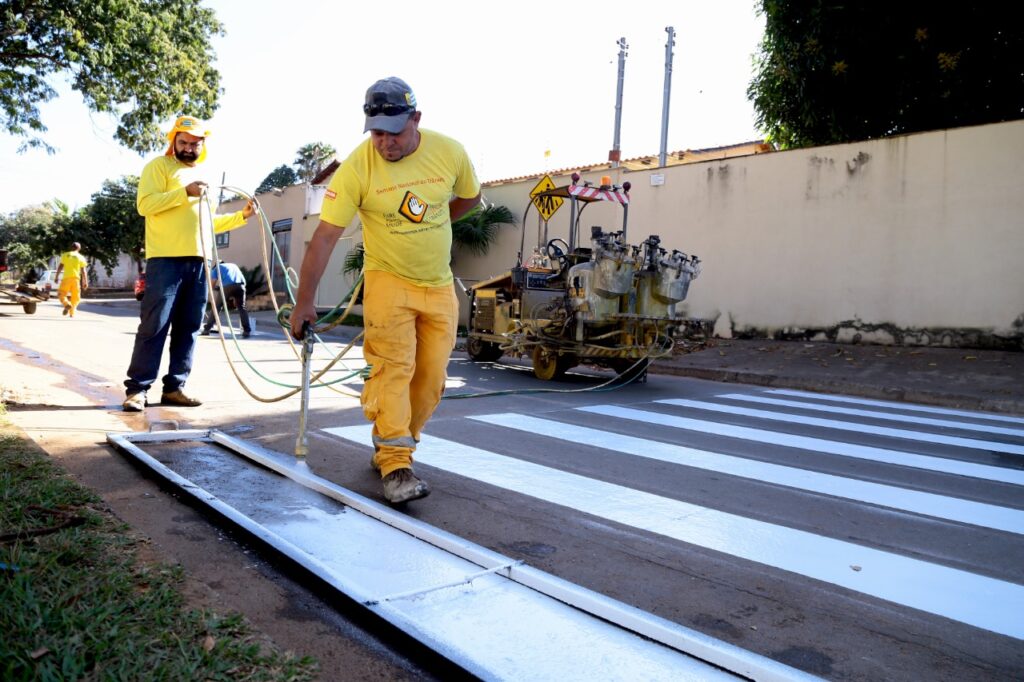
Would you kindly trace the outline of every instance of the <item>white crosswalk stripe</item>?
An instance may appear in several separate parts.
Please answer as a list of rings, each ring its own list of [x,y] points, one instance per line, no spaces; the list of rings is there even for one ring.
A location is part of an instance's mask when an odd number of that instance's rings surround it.
[[[424,435],[415,454],[419,462],[521,494],[714,551],[721,552],[955,620],[1019,639],[1024,639],[1024,586],[828,537],[744,517],[527,462],[449,440]],[[370,446],[372,441],[370,425],[324,429],[331,434]]]
[[[477,421],[577,443],[590,443],[597,447],[624,454],[649,458],[842,498],[1024,535],[1024,511],[821,473],[648,440],[569,424],[508,413],[470,417]]]
[[[766,397],[761,395],[731,393],[717,395],[716,398],[752,402],[774,406],[789,407],[845,415],[923,425],[974,431],[990,434],[1005,435],[1015,437],[1024,437],[1024,429],[1018,429],[944,419],[935,419],[917,416],[841,407],[791,400]]]
[[[1024,417],[996,414],[912,404],[908,403],[833,395],[788,389],[769,389],[766,393],[778,395],[823,401],[844,403],[895,409],[903,411],[928,413],[941,415],[1020,424],[1024,424]]]
[[[598,405],[578,408],[583,411],[680,429],[775,445],[824,454],[830,454],[932,471],[1024,486],[1024,471],[882,448],[735,425],[610,405]]]
[[[849,422],[745,408],[708,402],[685,399],[667,399],[655,401],[658,403],[748,417],[848,431],[959,447],[1017,454],[1024,454],[1024,446],[1001,442],[980,440],[916,431]]]

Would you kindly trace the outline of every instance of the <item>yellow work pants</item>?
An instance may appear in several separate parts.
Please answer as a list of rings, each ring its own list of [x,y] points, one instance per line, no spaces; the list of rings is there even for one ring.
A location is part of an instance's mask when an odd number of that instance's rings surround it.
[[[456,338],[459,308],[453,285],[438,287],[419,287],[386,272],[369,271],[365,273],[363,301],[364,329],[364,356],[371,369],[360,397],[365,416],[373,422],[374,462],[380,468],[382,477],[397,469],[411,467],[412,455],[424,426],[440,401],[446,378],[446,369]]]
[[[74,317],[80,298],[80,283],[78,278],[72,278],[64,277],[59,285],[58,292],[58,299],[61,304],[69,307],[69,314]]]

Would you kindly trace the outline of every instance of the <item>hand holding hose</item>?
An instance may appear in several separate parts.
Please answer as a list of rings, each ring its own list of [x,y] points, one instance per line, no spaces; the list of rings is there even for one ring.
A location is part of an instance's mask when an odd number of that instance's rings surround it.
[[[200,181],[194,181],[185,186],[187,196],[198,197],[207,189],[207,183]]]
[[[315,308],[312,303],[303,304],[297,301],[291,312],[289,319],[289,325],[292,337],[299,341],[303,341],[310,326],[315,324],[317,320],[317,316]]]

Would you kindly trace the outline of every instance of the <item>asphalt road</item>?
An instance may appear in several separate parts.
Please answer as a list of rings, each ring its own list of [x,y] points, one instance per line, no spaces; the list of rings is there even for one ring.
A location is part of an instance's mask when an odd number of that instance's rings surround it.
[[[1024,423],[847,403],[662,375],[615,392],[593,391],[608,374],[570,374],[566,381],[543,385],[518,363],[475,365],[457,353],[451,362],[448,394],[556,388],[560,391],[445,400],[427,429],[417,468],[435,492],[405,511],[418,519],[631,605],[828,679],[1010,680],[1024,677],[1024,522]],[[253,399],[233,377],[218,338],[200,338],[190,390],[207,402],[195,409],[149,408],[144,415],[124,415],[118,409],[134,332],[137,303],[85,303],[74,320],[62,318],[56,302],[41,305],[36,316],[0,308],[0,351],[4,356],[3,388],[22,405],[13,418],[127,518],[135,514],[160,550],[184,557],[182,536],[202,538],[184,562],[215,599],[245,604],[244,591],[210,566],[210,537],[224,537],[190,509],[144,514],[136,494],[175,505],[101,442],[104,430],[142,431],[158,420],[175,420],[181,428],[216,428],[286,454],[295,448],[298,397],[270,403]],[[297,650],[347,648],[365,677],[429,677],[432,664],[389,650],[387,634],[361,631],[240,545],[217,541],[226,566],[258,575],[267,608],[253,619],[268,635]],[[379,499],[379,481],[368,465],[370,452],[352,428],[365,424],[357,403],[358,382],[314,391],[310,404],[310,465],[316,473],[360,494]],[[239,342],[251,366],[277,382],[298,384],[300,369],[286,341],[263,326],[255,337]],[[254,393],[266,400],[289,390],[256,377],[244,363],[236,369]],[[485,475],[484,461],[498,461],[505,477]]]

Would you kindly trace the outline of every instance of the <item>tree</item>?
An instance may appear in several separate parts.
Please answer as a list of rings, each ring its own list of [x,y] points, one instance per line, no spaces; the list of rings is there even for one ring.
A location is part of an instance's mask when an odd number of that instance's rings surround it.
[[[323,142],[305,144],[297,151],[297,155],[293,164],[296,168],[299,178],[304,182],[310,183],[327,161],[337,153],[333,147]]]
[[[109,274],[117,264],[121,254],[127,253],[132,257],[139,272],[144,258],[145,232],[145,218],[138,213],[136,202],[139,180],[138,176],[123,176],[117,180],[105,180],[100,191],[92,195],[90,204],[77,213],[72,222],[72,231],[77,231],[74,241],[79,241],[87,255],[101,263]]]
[[[754,102],[759,127],[783,148],[846,142],[920,131],[1024,118],[1024,34],[1012,3],[993,3],[974,0],[958,3],[912,1],[889,3],[841,3],[828,0],[761,0],[761,10],[767,21],[756,73],[748,89],[748,97]]]
[[[165,145],[159,122],[184,112],[208,119],[215,111],[220,90],[220,75],[211,65],[215,58],[209,39],[224,32],[212,9],[202,8],[198,0],[0,0],[0,125],[14,136],[26,138],[20,150],[35,146],[54,151],[38,134],[45,132],[38,105],[52,99],[56,93],[49,83],[50,76],[64,74],[92,111],[112,114],[119,120],[114,139],[140,154]]]
[[[484,255],[496,238],[498,227],[503,224],[515,224],[515,219],[508,207],[491,204],[487,205],[480,204],[452,224],[453,238],[453,245],[466,250],[475,255]]]
[[[39,248],[40,242],[49,236],[61,219],[60,212],[51,205],[42,204],[23,208],[0,219],[0,246],[8,251],[8,263],[11,269],[22,271],[32,267],[46,267],[46,259],[53,253]]]
[[[258,194],[270,191],[275,188],[284,188],[296,183],[298,180],[298,175],[290,166],[282,164],[269,173],[256,189],[254,193]]]

